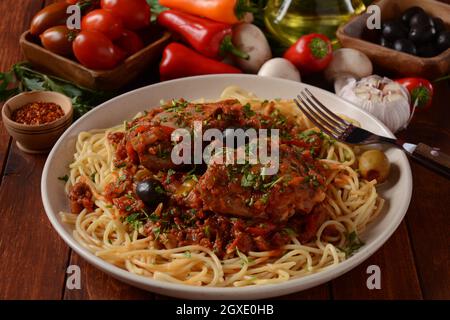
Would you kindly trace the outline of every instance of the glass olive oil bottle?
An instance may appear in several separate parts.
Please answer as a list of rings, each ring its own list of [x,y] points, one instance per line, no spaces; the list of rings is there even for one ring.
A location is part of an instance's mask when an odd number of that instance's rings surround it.
[[[269,0],[266,7],[264,19],[266,26],[275,37],[284,45],[291,45],[300,37],[305,34],[314,33],[321,33],[327,35],[334,43],[336,40],[336,31],[339,26],[349,20],[352,16],[360,13],[365,10],[365,6],[362,0]]]

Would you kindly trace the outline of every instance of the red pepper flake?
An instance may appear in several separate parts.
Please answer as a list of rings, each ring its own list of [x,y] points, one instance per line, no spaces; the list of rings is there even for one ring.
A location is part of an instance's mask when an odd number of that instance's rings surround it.
[[[30,125],[38,125],[50,123],[64,116],[64,112],[60,105],[54,103],[40,102],[33,102],[25,105],[14,111],[12,116],[12,120],[19,123]]]

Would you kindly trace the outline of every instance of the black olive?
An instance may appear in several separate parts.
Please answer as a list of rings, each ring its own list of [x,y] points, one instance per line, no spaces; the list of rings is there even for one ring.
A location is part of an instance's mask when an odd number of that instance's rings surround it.
[[[147,206],[151,207],[155,207],[160,203],[166,201],[166,193],[163,187],[159,181],[152,179],[149,179],[138,182],[136,188],[136,194]]]
[[[425,57],[433,57],[437,55],[437,50],[433,43],[426,43],[417,48],[417,52],[418,56]]]
[[[423,9],[419,7],[415,6],[413,7],[408,8],[410,9],[405,10],[401,17],[401,19],[404,24],[404,25],[409,26],[411,18],[416,14],[419,13],[425,13]]]
[[[411,28],[415,26],[422,26],[431,25],[431,23],[432,19],[424,12],[420,12],[412,16],[410,20],[410,26]]]
[[[432,18],[432,25],[435,29],[437,33],[438,34],[445,30],[445,25],[442,19],[437,17],[433,17],[435,18]]]
[[[394,48],[395,50],[404,52],[409,54],[416,55],[417,53],[416,47],[412,41],[407,39],[399,39],[394,42]]]
[[[436,41],[439,52],[442,52],[450,48],[450,31],[445,31],[440,33]]]
[[[396,20],[391,20],[385,22],[382,27],[382,33],[383,37],[389,40],[393,41],[397,39],[404,38],[407,36],[407,31],[405,27],[398,21]]]
[[[430,42],[434,39],[436,35],[436,31],[434,27],[428,25],[424,25],[422,26],[416,26],[411,28],[408,38],[412,41],[417,44],[420,43]]]
[[[384,47],[391,48],[393,48],[393,43],[385,38],[383,37],[381,37],[380,40],[380,45]]]

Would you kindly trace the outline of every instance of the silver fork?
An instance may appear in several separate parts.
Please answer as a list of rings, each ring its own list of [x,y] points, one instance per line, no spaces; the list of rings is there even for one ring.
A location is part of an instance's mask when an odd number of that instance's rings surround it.
[[[450,156],[438,150],[440,149],[430,147],[422,143],[417,144],[405,143],[399,140],[377,135],[371,132],[353,125],[349,122],[343,119],[330,110],[317,99],[308,89],[303,89],[294,101],[308,119],[324,132],[334,139],[350,144],[357,144],[361,145],[379,143],[385,143],[403,150],[409,156],[428,168],[450,179]]]

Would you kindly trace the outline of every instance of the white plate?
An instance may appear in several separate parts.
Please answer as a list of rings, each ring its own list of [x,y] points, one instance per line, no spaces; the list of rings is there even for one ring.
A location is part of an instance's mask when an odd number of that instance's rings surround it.
[[[319,285],[337,277],[350,270],[368,258],[385,243],[399,225],[407,210],[412,192],[412,179],[409,163],[404,153],[397,149],[390,149],[386,151],[393,169],[388,182],[378,190],[387,201],[381,216],[369,226],[362,236],[366,244],[354,255],[338,265],[317,273],[278,284],[237,288],[219,288],[197,287],[169,283],[138,276],[110,264],[97,257],[84,248],[73,238],[71,227],[63,223],[57,213],[61,210],[68,210],[68,201],[62,184],[58,177],[67,174],[69,164],[73,159],[76,137],[82,131],[113,126],[133,117],[137,112],[159,105],[160,99],[184,98],[188,100],[202,98],[217,99],[224,88],[230,85],[236,85],[252,92],[262,99],[285,98],[294,98],[302,88],[307,87],[326,105],[332,110],[358,120],[364,128],[379,134],[393,137],[392,133],[375,118],[333,94],[321,89],[292,81],[248,75],[214,75],[188,78],[165,82],[138,89],[115,98],[94,109],[72,125],[57,142],[46,161],[41,181],[42,199],[47,215],[55,229],[68,245],[91,264],[120,280],[143,289],[170,296],[193,299],[259,299],[283,295],[307,289]]]

